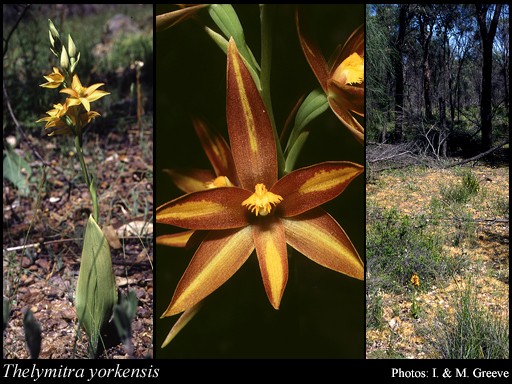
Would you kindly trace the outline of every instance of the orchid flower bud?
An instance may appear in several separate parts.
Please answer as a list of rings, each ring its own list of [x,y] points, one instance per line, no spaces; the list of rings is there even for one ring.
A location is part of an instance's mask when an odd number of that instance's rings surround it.
[[[68,49],[69,57],[71,58],[75,58],[76,56],[77,50],[75,45],[71,37],[71,35],[69,35],[68,44]]]
[[[61,59],[61,66],[64,71],[68,71],[69,69],[69,58],[67,53],[65,47],[62,47],[62,51],[60,59]]]
[[[48,19],[49,24],[49,28],[51,33],[54,38],[54,40],[60,40],[60,35],[59,33],[50,19]]]

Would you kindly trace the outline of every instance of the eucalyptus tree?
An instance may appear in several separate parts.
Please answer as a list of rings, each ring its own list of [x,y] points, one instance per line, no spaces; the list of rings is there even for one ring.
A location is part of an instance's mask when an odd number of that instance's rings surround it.
[[[501,9],[501,4],[492,5],[488,4],[475,4],[476,13],[476,17],[479,25],[482,42],[482,92],[480,108],[481,118],[481,123],[482,141],[481,145],[482,153],[492,148],[492,58],[494,39],[496,34],[497,26]],[[494,8],[494,13],[492,16],[487,13]]]

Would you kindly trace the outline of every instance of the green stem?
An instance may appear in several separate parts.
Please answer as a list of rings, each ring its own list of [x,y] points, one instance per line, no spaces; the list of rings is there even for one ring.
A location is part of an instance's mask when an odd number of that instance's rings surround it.
[[[285,165],[285,161],[274,117],[271,99],[270,88],[271,58],[272,60],[272,35],[274,12],[274,6],[270,4],[261,4],[260,8],[261,34],[261,58],[260,93],[268,112],[273,128],[276,146],[278,161],[278,169],[279,177],[283,176]]]
[[[86,184],[88,189],[90,188],[90,182],[83,156],[81,144],[80,146],[80,140],[79,135],[75,136],[75,145],[79,159]]]
[[[86,165],[83,156],[81,143],[81,139],[80,135],[75,135],[75,145],[79,159],[82,170],[87,187],[90,191],[93,204],[93,216],[97,224],[98,222],[98,212],[99,212],[97,199],[96,188],[94,180],[93,178],[92,183],[89,178]]]

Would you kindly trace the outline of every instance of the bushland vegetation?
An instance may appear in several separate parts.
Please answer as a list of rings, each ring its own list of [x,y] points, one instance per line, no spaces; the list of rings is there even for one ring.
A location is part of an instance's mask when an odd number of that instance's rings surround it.
[[[508,141],[509,109],[509,5],[440,4],[436,5],[403,4],[399,5],[367,5],[367,70],[366,74],[367,106],[367,141],[393,143],[416,142],[436,156],[444,158],[457,155],[471,157]]]
[[[424,5],[367,5],[366,98],[366,188],[367,206],[366,229],[366,296],[367,358],[509,358],[509,144],[509,108],[508,71],[509,5]]]

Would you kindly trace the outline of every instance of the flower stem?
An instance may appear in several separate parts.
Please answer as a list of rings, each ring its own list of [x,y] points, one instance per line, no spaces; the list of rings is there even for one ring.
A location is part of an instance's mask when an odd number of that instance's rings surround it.
[[[278,162],[278,171],[280,178],[283,174],[285,166],[285,161],[276,126],[272,107],[270,89],[271,57],[272,59],[272,36],[274,12],[274,6],[271,4],[261,4],[260,9],[261,35],[261,63],[260,86],[260,93],[268,112],[273,128],[276,146]]]
[[[96,188],[94,180],[90,181],[88,174],[86,165],[83,156],[81,142],[79,135],[75,135],[75,145],[78,156],[87,187],[90,192],[93,203],[93,216],[97,224],[98,221],[98,205],[96,192]]]

